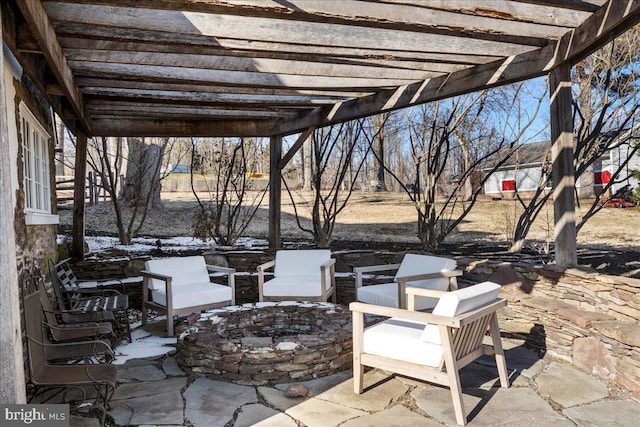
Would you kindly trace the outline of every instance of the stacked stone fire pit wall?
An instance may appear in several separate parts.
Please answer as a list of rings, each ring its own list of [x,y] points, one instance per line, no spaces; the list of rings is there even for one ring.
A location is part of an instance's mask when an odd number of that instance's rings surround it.
[[[351,368],[352,352],[352,337],[351,314],[345,307],[328,303],[303,303],[284,302],[280,303],[261,303],[211,310],[189,326],[184,325],[177,328],[179,335],[176,356],[178,363],[190,376],[211,378],[246,385],[267,385],[303,381],[330,375]]]

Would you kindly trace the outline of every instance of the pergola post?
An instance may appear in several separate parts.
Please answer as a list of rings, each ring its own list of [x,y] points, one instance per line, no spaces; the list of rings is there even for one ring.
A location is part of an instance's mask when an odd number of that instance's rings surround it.
[[[282,170],[280,165],[282,154],[282,135],[276,135],[271,137],[270,142],[270,163],[269,186],[269,248],[278,249],[281,247],[281,186]]]
[[[85,197],[85,188],[87,153],[87,136],[82,131],[78,131],[76,138],[75,169],[74,176],[74,198],[73,213],[72,236],[72,247],[71,252],[73,260],[82,260],[84,257],[84,227]]]
[[[550,76],[550,106],[552,153],[552,174],[554,210],[555,255],[556,265],[564,268],[577,265],[577,233],[575,217],[575,169],[573,161],[574,157],[571,82],[571,67],[569,63],[565,62],[551,71]]]
[[[17,275],[14,215],[14,210],[11,183],[11,164],[12,160],[10,154],[7,115],[8,110],[4,82],[4,78],[0,78],[0,253],[0,379],[0,403],[7,404],[26,403],[26,397],[21,326],[20,317],[19,285]],[[0,47],[0,65],[4,63],[4,52]],[[2,14],[0,10],[0,35],[2,32]]]

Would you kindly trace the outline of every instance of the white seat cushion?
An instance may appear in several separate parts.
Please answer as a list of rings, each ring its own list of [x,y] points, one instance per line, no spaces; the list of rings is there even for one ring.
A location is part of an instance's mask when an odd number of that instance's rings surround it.
[[[265,282],[263,288],[263,295],[269,297],[282,297],[289,296],[312,297],[321,297],[321,285],[319,276],[307,275],[300,275],[298,276],[279,276]],[[326,284],[327,290],[331,287],[331,282],[327,280]]]
[[[482,283],[458,290],[443,294],[433,311],[434,315],[453,317],[476,309],[495,301],[502,286],[492,282],[482,282]],[[441,338],[438,326],[427,324],[424,329],[422,336],[423,341],[435,344],[441,344]]]
[[[319,249],[321,250],[281,250],[276,252],[274,272],[274,277],[287,276],[315,276],[318,282],[320,279],[320,266],[331,259],[331,250]],[[330,279],[328,268],[327,270],[327,280]]]
[[[200,256],[193,256],[189,257],[176,257],[145,261],[145,269],[150,272],[172,277],[172,286],[178,286],[190,283],[204,283],[209,282],[209,275],[204,257]],[[153,290],[165,289],[165,282],[157,279],[152,279],[148,287]]]
[[[231,301],[232,297],[232,291],[231,287],[209,282],[187,283],[172,288],[173,309],[179,309],[227,301]],[[152,290],[152,298],[154,302],[166,306],[166,291],[164,287],[161,289]]]
[[[426,323],[414,322],[392,318],[365,329],[363,348],[364,353],[371,354],[393,359],[434,367],[440,366],[443,356],[442,346],[422,341],[421,336]]]
[[[369,285],[361,287],[357,289],[357,300],[365,303],[382,306],[393,307],[398,308],[398,283],[387,283],[385,284]],[[417,310],[422,310],[434,308],[438,300],[437,298],[422,297],[418,297],[416,306]]]

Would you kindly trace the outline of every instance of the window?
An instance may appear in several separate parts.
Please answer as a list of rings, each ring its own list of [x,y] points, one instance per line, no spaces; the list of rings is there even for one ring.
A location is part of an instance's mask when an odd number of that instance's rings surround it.
[[[49,136],[25,105],[20,104],[20,129],[22,140],[23,154],[25,205],[26,219],[27,225],[57,223],[57,216],[51,215],[51,197],[48,141]]]

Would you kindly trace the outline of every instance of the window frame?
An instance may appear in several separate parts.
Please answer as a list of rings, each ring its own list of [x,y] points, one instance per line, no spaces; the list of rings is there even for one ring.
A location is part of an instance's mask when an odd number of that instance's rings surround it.
[[[52,193],[50,172],[51,168],[49,152],[49,146],[51,137],[24,102],[20,102],[19,109],[19,131],[21,138],[22,151],[24,203],[25,221],[27,225],[58,224],[58,216],[52,213]]]

